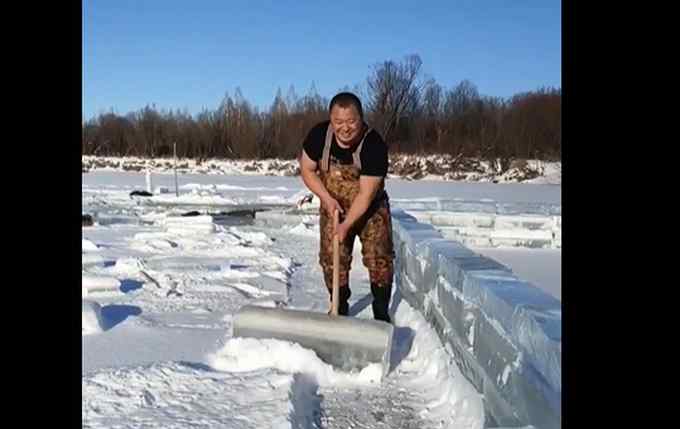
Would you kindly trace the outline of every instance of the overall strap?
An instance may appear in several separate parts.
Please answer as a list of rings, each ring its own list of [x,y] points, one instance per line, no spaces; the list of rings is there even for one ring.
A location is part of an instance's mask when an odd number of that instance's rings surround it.
[[[321,171],[326,172],[329,170],[330,164],[329,166],[331,144],[333,136],[332,125],[329,123],[328,125],[322,156],[320,161],[321,165]]]
[[[369,127],[365,133],[364,134],[360,142],[353,153],[353,158],[354,166],[361,170],[361,164],[360,155],[362,147],[366,137],[372,130],[373,129]]]

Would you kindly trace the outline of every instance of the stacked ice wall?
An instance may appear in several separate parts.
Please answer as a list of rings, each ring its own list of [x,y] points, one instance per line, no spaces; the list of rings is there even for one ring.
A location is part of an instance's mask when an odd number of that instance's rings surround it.
[[[395,248],[397,254],[395,275],[399,293],[409,304],[418,309],[433,326],[463,373],[484,396],[487,419],[487,426],[553,428],[560,427],[561,405],[561,304],[558,300],[515,276],[508,268],[493,260],[476,254],[459,242],[447,239],[434,226],[420,222],[413,216],[395,208],[393,213]]]

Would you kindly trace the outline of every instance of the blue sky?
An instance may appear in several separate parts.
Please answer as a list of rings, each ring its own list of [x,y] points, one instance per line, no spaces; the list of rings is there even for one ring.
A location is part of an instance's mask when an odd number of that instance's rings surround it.
[[[482,95],[505,97],[544,86],[561,87],[561,2],[553,0],[533,1],[399,1],[257,1],[93,0],[83,0],[83,117],[87,119],[101,112],[111,111],[124,114],[153,103],[159,108],[187,109],[192,115],[204,108],[215,109],[228,91],[232,95],[238,86],[246,99],[262,110],[270,106],[279,87],[285,97],[291,84],[298,95],[305,95],[314,84],[320,95],[329,98],[342,88],[365,84],[373,65],[386,60],[402,60],[407,54],[419,54],[422,60],[421,75],[431,77],[447,89],[466,79],[475,84]]]

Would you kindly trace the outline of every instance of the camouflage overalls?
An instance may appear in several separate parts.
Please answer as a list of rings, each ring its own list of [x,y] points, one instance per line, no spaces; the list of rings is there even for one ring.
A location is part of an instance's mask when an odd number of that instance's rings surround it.
[[[348,307],[347,300],[351,294],[348,283],[354,240],[358,234],[362,245],[362,262],[369,272],[371,287],[374,298],[373,307],[375,319],[390,321],[387,311],[391,290],[393,275],[393,263],[394,255],[389,200],[383,183],[366,212],[355,223],[340,246],[340,267],[339,271],[340,301],[339,314],[347,315]],[[359,181],[361,168],[360,153],[365,138],[369,131],[365,133],[363,138],[353,153],[354,164],[340,164],[331,159],[330,151],[333,135],[332,126],[329,124],[324,147],[319,164],[319,173],[321,180],[329,194],[342,206],[344,213],[348,212],[359,191]],[[333,256],[332,238],[333,234],[333,216],[322,207],[320,211],[320,264],[323,270],[326,286],[330,292],[332,288]]]

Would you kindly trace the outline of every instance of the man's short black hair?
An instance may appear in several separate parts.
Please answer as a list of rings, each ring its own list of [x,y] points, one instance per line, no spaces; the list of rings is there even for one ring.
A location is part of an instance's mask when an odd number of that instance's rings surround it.
[[[363,111],[361,102],[359,98],[354,94],[350,92],[342,92],[335,95],[330,102],[329,107],[329,114],[334,106],[337,104],[341,107],[346,108],[352,104],[357,110],[359,115],[363,120]]]

